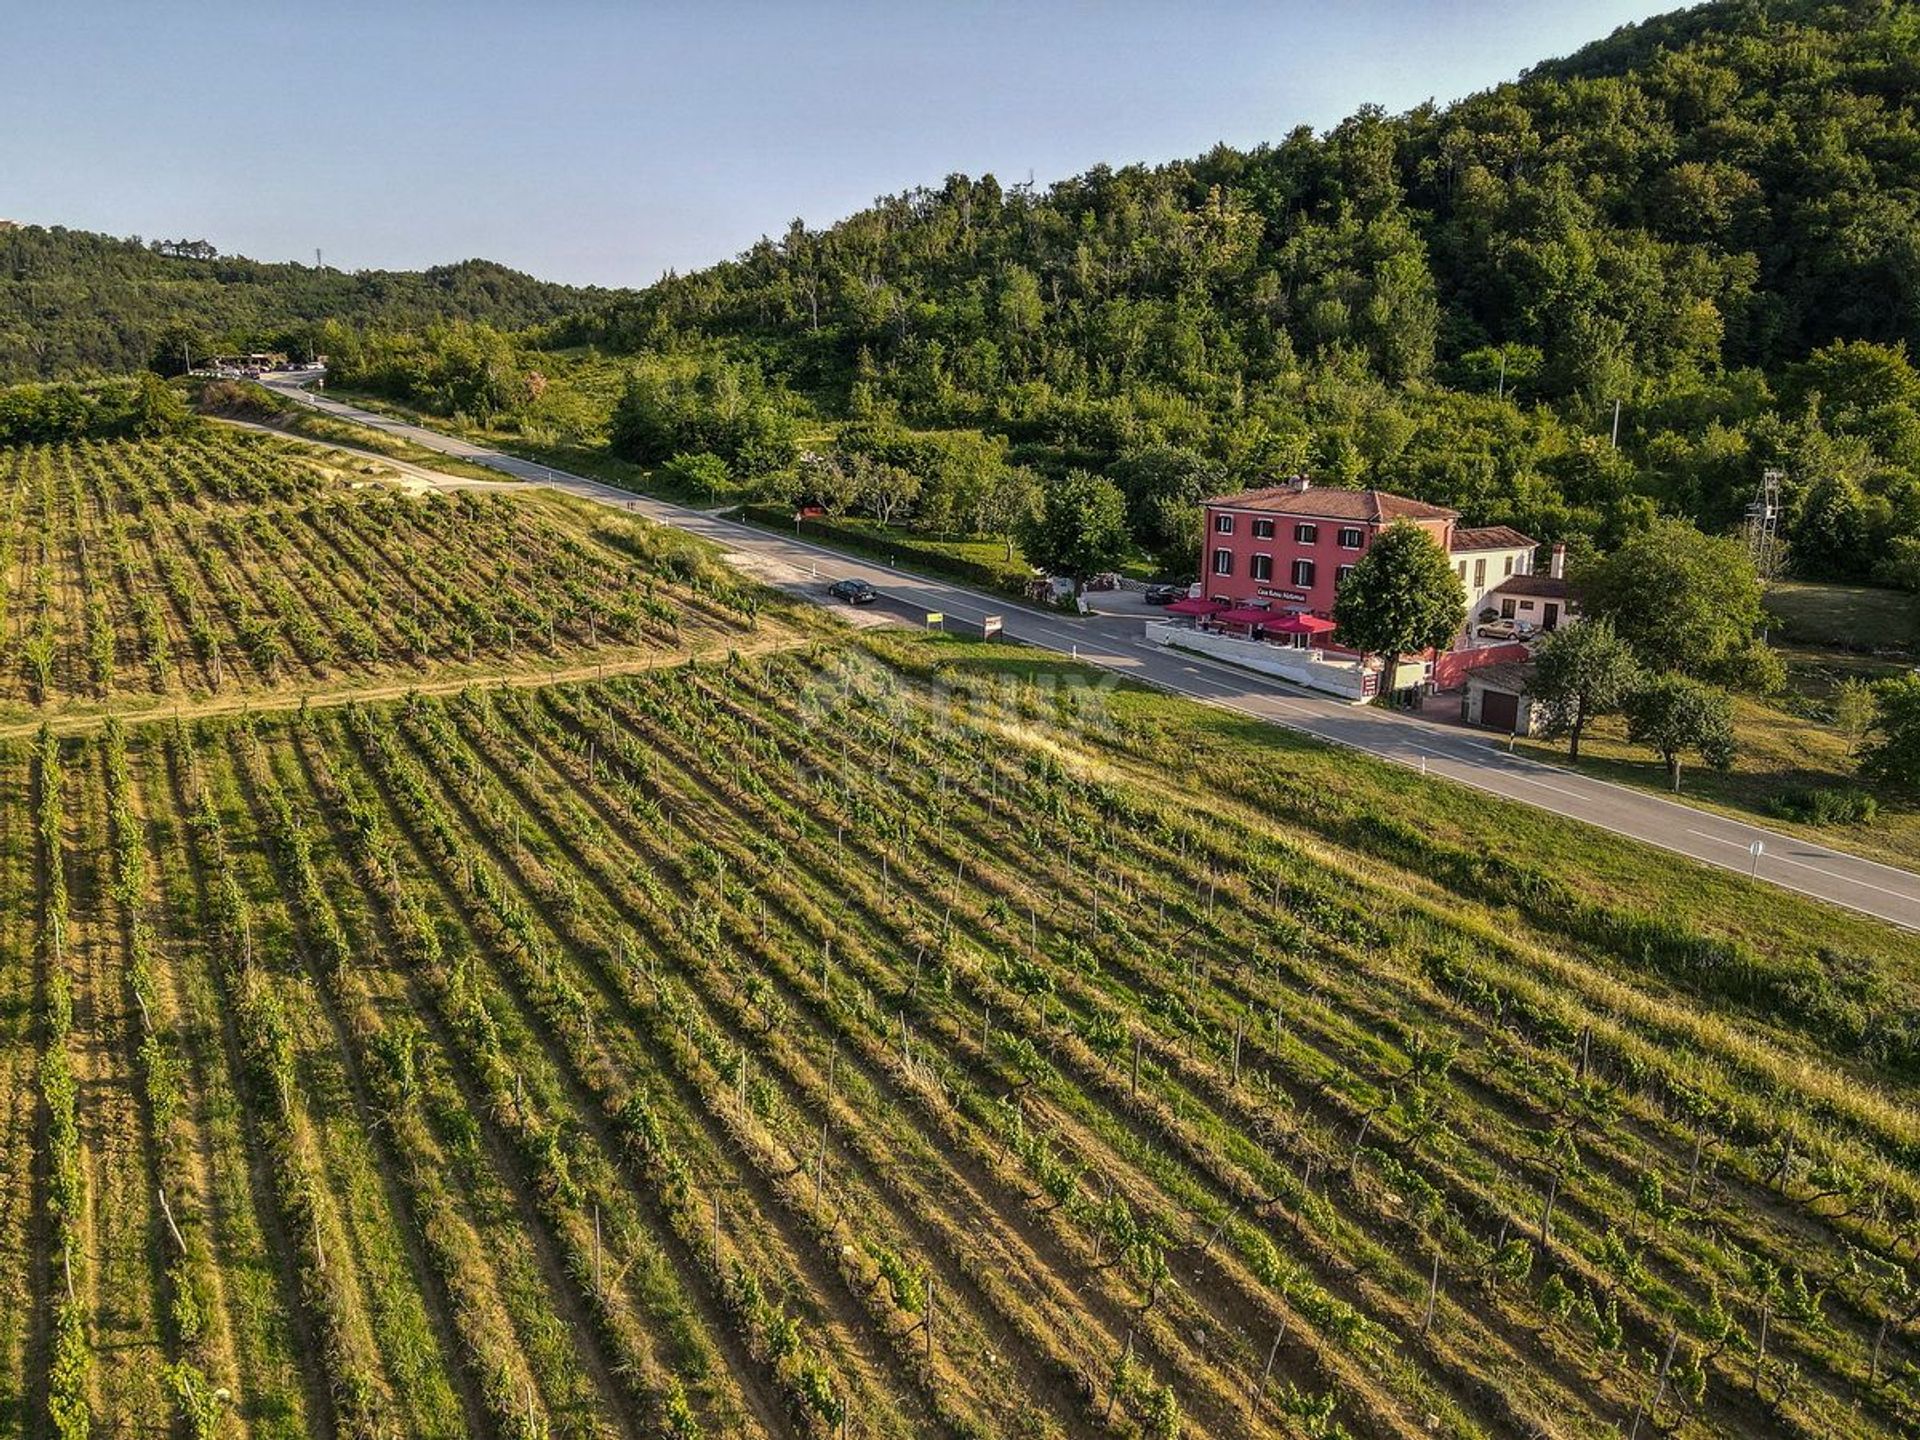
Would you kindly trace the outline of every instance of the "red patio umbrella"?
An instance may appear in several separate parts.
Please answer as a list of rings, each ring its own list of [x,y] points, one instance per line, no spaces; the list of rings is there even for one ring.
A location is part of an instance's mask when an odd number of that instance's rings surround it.
[[[1335,622],[1323,617],[1302,613],[1290,613],[1268,624],[1267,628],[1285,634],[1317,635],[1332,632],[1336,627]]]
[[[1197,597],[1187,597],[1166,606],[1166,613],[1184,616],[1201,617],[1213,616],[1228,608],[1222,603]]]

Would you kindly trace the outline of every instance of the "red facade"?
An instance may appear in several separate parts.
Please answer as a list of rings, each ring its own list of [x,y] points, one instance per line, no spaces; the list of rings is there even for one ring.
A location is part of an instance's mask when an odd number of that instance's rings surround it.
[[[1340,575],[1361,557],[1384,527],[1404,519],[1428,529],[1444,550],[1449,549],[1456,512],[1380,492],[1316,488],[1298,482],[1209,500],[1206,507],[1200,582],[1203,596],[1237,605],[1268,605],[1277,615],[1296,610],[1330,617]]]

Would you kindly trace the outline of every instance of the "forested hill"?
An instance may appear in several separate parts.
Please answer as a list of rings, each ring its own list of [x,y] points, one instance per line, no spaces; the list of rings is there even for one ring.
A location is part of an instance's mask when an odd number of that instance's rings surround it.
[[[177,355],[177,338],[199,341],[199,350],[299,342],[313,323],[330,318],[353,324],[413,328],[439,321],[465,320],[521,329],[615,297],[613,292],[546,283],[489,261],[471,260],[418,272],[338,270],[220,255],[206,242],[143,242],[66,229],[24,226],[0,229],[0,382],[59,376],[83,370],[124,371],[147,365],[158,348]]]
[[[638,352],[712,337],[835,407],[929,424],[986,425],[1100,467],[1143,447],[1173,445],[1244,475],[1312,468],[1331,479],[1391,483],[1490,519],[1605,537],[1637,522],[1657,500],[1716,527],[1739,513],[1763,463],[1786,463],[1800,489],[1839,476],[1869,525],[1920,528],[1920,382],[1895,347],[1920,342],[1920,10],[1880,0],[1831,5],[1738,0],[1651,20],[1470,99],[1395,116],[1364,109],[1323,137],[1301,129],[1275,144],[1152,168],[1098,169],[1039,192],[966,177],[885,200],[823,231],[795,225],[732,262],[666,281],[567,328],[569,336]],[[1609,430],[1614,402],[1622,402],[1621,452],[1589,443]]]

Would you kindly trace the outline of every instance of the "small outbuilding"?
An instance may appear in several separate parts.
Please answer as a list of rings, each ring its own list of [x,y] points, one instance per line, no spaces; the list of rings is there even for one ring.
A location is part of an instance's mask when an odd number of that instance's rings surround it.
[[[1483,666],[1468,672],[1463,703],[1463,718],[1470,724],[1514,735],[1527,736],[1533,733],[1537,723],[1536,708],[1530,689],[1534,666],[1523,663],[1502,663]]]

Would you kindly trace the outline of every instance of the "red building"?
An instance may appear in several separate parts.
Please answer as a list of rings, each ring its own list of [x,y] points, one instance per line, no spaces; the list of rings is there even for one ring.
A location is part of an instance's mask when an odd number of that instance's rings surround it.
[[[1201,594],[1207,599],[1238,607],[1268,607],[1277,615],[1292,611],[1331,617],[1337,583],[1388,525],[1405,520],[1429,530],[1444,551],[1451,553],[1456,511],[1380,491],[1313,487],[1304,476],[1285,483],[1206,501]]]
[[[1200,596],[1171,607],[1213,631],[1331,656],[1350,653],[1329,644],[1335,596],[1340,581],[1388,525],[1409,521],[1430,533],[1452,562],[1466,600],[1466,625],[1450,647],[1425,657],[1424,678],[1444,689],[1456,686],[1478,665],[1526,657],[1525,636],[1556,627],[1574,614],[1559,567],[1564,547],[1556,547],[1553,574],[1534,576],[1535,540],[1508,526],[1460,528],[1455,510],[1380,491],[1314,487],[1306,477],[1207,501]]]

